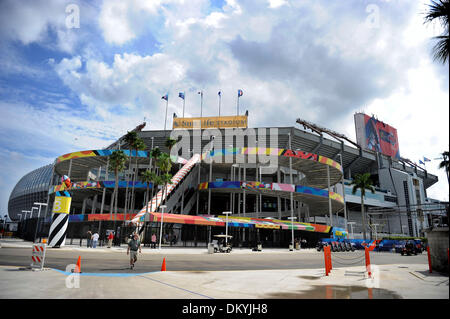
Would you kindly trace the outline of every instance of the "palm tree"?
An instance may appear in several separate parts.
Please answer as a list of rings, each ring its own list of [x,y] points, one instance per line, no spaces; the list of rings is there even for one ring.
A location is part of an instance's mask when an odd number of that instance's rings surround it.
[[[110,207],[110,215],[112,215],[112,210],[114,206],[115,208],[115,216],[114,225],[115,227],[115,222],[117,218],[117,211],[118,195],[119,173],[123,171],[125,168],[126,163],[128,158],[124,152],[120,150],[117,150],[113,152],[109,158],[109,164],[108,169],[114,171],[115,179],[115,185],[113,195],[112,207]],[[114,205],[115,202],[115,207]]]
[[[364,208],[364,202],[365,190],[367,189],[371,191],[373,193],[375,193],[375,188],[374,188],[372,180],[370,178],[370,173],[366,173],[362,174],[356,174],[351,184],[352,187],[353,185],[352,194],[355,194],[359,188],[361,195],[361,206],[362,220],[363,234],[363,238],[366,239],[366,224]]]
[[[450,185],[450,175],[449,171],[450,153],[449,151],[446,151],[441,154],[443,158],[443,162],[442,160],[439,165],[439,169],[445,169],[449,185]]]
[[[133,149],[134,149],[136,153],[135,162],[135,166],[136,168],[133,177],[132,190],[131,209],[131,214],[134,210],[135,206],[135,183],[137,179],[138,169],[138,165],[137,163],[138,159],[137,152],[140,150],[145,150],[146,146],[143,140],[144,139],[142,139],[138,137],[135,141],[133,145]]]
[[[156,172],[156,166],[157,166],[156,164],[158,159],[162,153],[160,149],[157,147],[153,149],[152,149],[150,153],[150,155],[154,160],[155,170]],[[152,167],[151,168],[152,170]]]
[[[132,154],[132,150],[135,143],[138,138],[137,133],[136,131],[127,131],[127,133],[124,138],[124,140],[128,145],[128,150],[130,151],[130,155],[128,167],[130,168],[131,166]],[[128,186],[129,178],[127,173],[127,177],[126,179],[127,183],[126,187],[125,204],[125,213],[127,213],[128,207]]]
[[[169,150],[169,154],[171,153],[171,149],[174,147],[177,142],[176,140],[169,137],[166,141],[165,144],[165,145]]]
[[[165,173],[160,176],[161,180],[164,185],[164,189],[163,192],[165,192],[165,202],[167,202],[167,185],[173,183],[172,180],[173,175],[169,173]]]
[[[437,18],[444,29],[444,33],[439,36],[433,37],[437,41],[433,49],[433,56],[434,60],[440,61],[444,64],[448,61],[449,57],[449,24],[450,4],[449,0],[439,0],[437,1],[431,0],[431,4],[428,5],[429,9],[425,14],[426,14],[424,23],[430,23]]]

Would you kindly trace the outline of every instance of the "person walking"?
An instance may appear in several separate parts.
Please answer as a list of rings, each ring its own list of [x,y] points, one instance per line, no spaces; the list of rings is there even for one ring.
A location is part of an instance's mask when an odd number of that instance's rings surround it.
[[[91,230],[88,230],[87,235],[87,248],[91,248],[92,246],[92,234]]]
[[[111,231],[108,236],[108,248],[111,248],[114,237],[113,231]]]
[[[92,236],[92,248],[96,248],[98,242],[99,236],[99,235],[96,231]]]
[[[137,260],[137,252],[139,248],[139,253],[142,253],[141,249],[141,245],[138,234],[135,233],[132,239],[129,241],[127,251],[127,256],[129,253],[130,257],[130,269],[134,269],[134,265]]]
[[[153,233],[151,237],[151,247],[155,249],[156,249],[156,244],[157,238],[155,233]]]

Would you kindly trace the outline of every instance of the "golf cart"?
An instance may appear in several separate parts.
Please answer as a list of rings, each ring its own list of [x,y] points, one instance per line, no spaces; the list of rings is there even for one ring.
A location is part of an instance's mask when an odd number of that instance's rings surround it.
[[[222,235],[213,235],[218,239],[214,239],[212,242],[214,245],[214,253],[220,252],[223,253],[230,253],[232,249],[232,247],[230,243],[225,244],[225,238],[229,238],[228,239],[227,241],[231,239],[233,237],[230,235],[224,235],[220,234]]]

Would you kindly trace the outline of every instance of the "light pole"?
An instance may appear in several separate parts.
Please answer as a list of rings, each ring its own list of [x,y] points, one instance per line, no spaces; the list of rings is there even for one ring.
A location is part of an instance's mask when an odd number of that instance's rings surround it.
[[[31,211],[26,210],[22,210],[22,213],[24,213],[24,220],[28,219],[27,218],[26,215],[27,217],[27,213],[31,213]]]
[[[403,229],[405,228],[409,228],[408,227],[407,225],[402,225],[402,229],[401,232],[402,230],[402,235],[405,235],[405,233]]]
[[[350,225],[351,229],[352,239],[356,239],[354,237],[353,229],[353,225],[357,223],[355,222],[349,222],[346,224]]]
[[[34,202],[34,205],[38,205],[39,207],[38,214],[38,218],[35,232],[34,241],[36,240],[36,236],[37,236],[38,229],[40,225],[39,221],[41,209],[42,206],[47,206],[47,203],[44,203]]]
[[[160,231],[159,246],[159,250],[161,250],[162,233],[163,229],[163,218],[164,210],[166,207],[166,205],[161,205],[160,207],[162,212],[161,215],[161,224]]]
[[[294,226],[293,222],[296,218],[297,220],[297,217],[292,216],[287,218],[290,220],[291,220],[291,224],[292,240],[292,252],[294,249]]]
[[[375,228],[375,240],[377,240],[377,226],[380,224],[372,224]]]
[[[230,211],[227,212],[223,212],[223,214],[226,214],[226,229],[225,244],[227,247],[228,231],[228,215],[233,213]]]
[[[346,231],[348,229],[347,224],[347,212],[346,208],[345,191],[344,174],[344,172],[341,173],[343,173],[341,181],[342,185],[343,198],[344,202],[344,215],[345,227]],[[343,162],[342,155],[340,152],[338,155],[340,158],[340,164],[343,171]]]
[[[34,207],[34,205],[31,209],[30,219],[31,218],[33,218],[33,210],[35,209],[39,210],[38,207]]]

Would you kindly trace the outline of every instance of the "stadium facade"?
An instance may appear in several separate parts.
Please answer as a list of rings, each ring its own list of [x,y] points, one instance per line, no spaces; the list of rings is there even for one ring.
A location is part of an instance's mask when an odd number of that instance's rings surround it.
[[[247,240],[256,236],[270,237],[272,243],[289,242],[290,233],[282,230],[297,230],[296,237],[307,237],[307,232],[323,237],[331,234],[362,238],[361,192],[352,193],[352,180],[356,174],[370,173],[375,186],[375,194],[367,190],[364,199],[367,216],[366,230],[371,236],[396,235],[421,236],[423,230],[431,226],[436,215],[442,215],[449,204],[427,198],[427,189],[437,182],[438,178],[410,161],[399,156],[398,148],[388,155],[382,150],[371,150],[349,140],[343,135],[297,120],[301,127],[217,128],[205,128],[209,123],[196,128],[145,131],[142,124],[134,130],[145,141],[146,149],[138,152],[131,150],[122,137],[104,149],[73,152],[59,156],[53,164],[42,167],[24,176],[13,189],[8,206],[10,219],[18,221],[24,218],[22,210],[30,210],[35,201],[45,202],[49,205],[41,217],[49,223],[56,192],[67,189],[61,182],[63,175],[69,176],[72,184],[69,190],[72,200],[68,226],[78,225],[77,232],[84,233],[83,223],[103,223],[103,230],[132,222],[149,222],[151,232],[158,231],[156,226],[161,220],[161,197],[152,205],[146,194],[147,184],[139,181],[131,182],[136,168],[140,174],[153,166],[150,151],[157,147],[163,152],[170,153],[164,144],[170,136],[179,142],[170,151],[173,162],[172,173],[178,180],[172,185],[164,204],[164,222],[171,232],[184,239],[210,238],[211,233],[223,232],[224,212],[231,212],[229,223],[238,239]],[[125,171],[119,174],[118,213],[114,214],[111,206],[115,180],[114,173],[108,170],[109,156],[117,149],[123,150],[131,158]],[[135,190],[134,210],[130,210],[131,188]],[[208,225],[206,233],[196,228]]]

